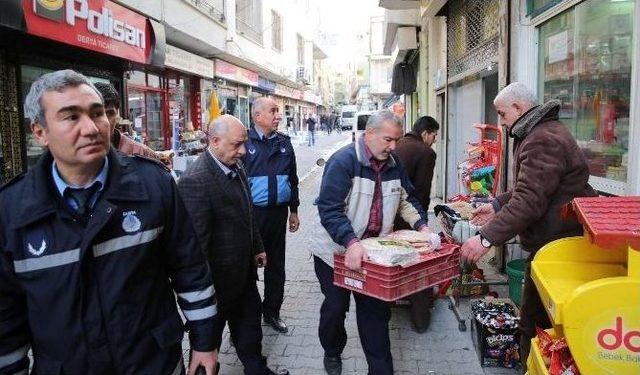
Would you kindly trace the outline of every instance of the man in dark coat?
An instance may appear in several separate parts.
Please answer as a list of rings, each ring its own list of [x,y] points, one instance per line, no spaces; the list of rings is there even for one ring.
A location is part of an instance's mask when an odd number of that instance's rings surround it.
[[[33,135],[48,149],[30,171],[4,186],[0,191],[0,374],[23,374],[29,370],[28,350],[33,351],[33,374],[183,374],[183,324],[177,310],[175,294],[190,329],[190,345],[193,350],[189,372],[193,375],[200,364],[211,375],[218,357],[213,335],[217,311],[210,270],[195,239],[195,234],[171,175],[159,162],[140,157],[125,156],[109,148],[110,129],[101,96],[87,77],[70,70],[47,73],[33,83],[25,101],[25,113],[30,118]]]
[[[525,85],[516,82],[505,87],[493,100],[501,122],[514,139],[513,160],[513,175],[515,179],[512,189],[494,199],[493,203],[480,206],[473,214],[472,224],[483,225],[479,234],[466,241],[462,247],[462,259],[474,263],[494,245],[501,245],[518,234],[524,250],[530,252],[526,265],[520,322],[521,338],[521,360],[526,372],[526,363],[529,353],[531,340],[535,334],[535,327],[547,328],[551,325],[530,274],[530,262],[541,247],[550,242],[558,239],[582,234],[582,228],[576,219],[565,219],[560,216],[562,207],[576,197],[595,196],[595,192],[588,183],[589,169],[584,155],[566,126],[558,120],[560,102],[555,100],[539,105],[536,97]]]
[[[398,141],[396,148],[396,153],[401,161],[415,189],[415,193],[422,207],[427,211],[430,203],[430,193],[436,159],[436,154],[431,147],[436,140],[438,134],[439,126],[436,120],[429,116],[423,116],[416,120],[411,131]],[[408,297],[411,303],[411,317],[414,329],[421,334],[426,331],[430,322],[430,308],[432,304],[433,290],[430,288]],[[399,216],[395,217],[394,230],[405,229],[413,229]]]
[[[249,131],[247,143],[247,154],[242,158],[248,177],[256,219],[269,261],[264,272],[264,284],[263,315],[264,321],[281,334],[287,332],[288,328],[280,316],[280,311],[284,297],[284,289],[286,277],[285,268],[286,230],[288,224],[289,231],[294,232],[298,230],[300,222],[298,216],[299,197],[298,180],[295,154],[290,137],[277,131],[281,118],[279,106],[272,98],[262,97],[255,100],[252,109],[254,125]]]
[[[249,184],[240,159],[245,155],[247,135],[244,125],[236,118],[230,115],[221,115],[209,125],[209,147],[181,176],[178,187],[196,229],[201,247],[205,252],[212,268],[216,273],[213,284],[218,292],[219,320],[214,332],[219,343],[225,324],[229,323],[230,331],[238,356],[243,364],[245,374],[257,375],[274,374],[266,365],[266,360],[262,357],[261,303],[256,283],[258,267],[266,265],[267,259],[252,206]],[[286,370],[277,373],[287,374]]]

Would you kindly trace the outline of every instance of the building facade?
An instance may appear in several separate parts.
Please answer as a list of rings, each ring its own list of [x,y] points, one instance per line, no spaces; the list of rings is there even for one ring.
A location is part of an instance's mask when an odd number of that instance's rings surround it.
[[[590,183],[603,194],[626,195],[640,194],[640,121],[637,101],[638,89],[638,1],[574,0],[533,0],[518,2],[499,0],[428,0],[418,1],[386,0],[379,3],[387,9],[385,47],[396,46],[401,57],[403,46],[407,49],[402,58],[393,61],[414,64],[417,83],[416,92],[405,96],[408,123],[420,115],[429,114],[441,123],[441,141],[434,146],[439,156],[433,190],[438,197],[446,198],[465,191],[460,184],[459,166],[465,159],[466,144],[478,141],[478,133],[472,126],[477,123],[498,124],[492,101],[499,90],[511,82],[519,81],[528,85],[542,101],[557,99],[562,103],[561,120],[568,126],[587,158],[591,172]],[[506,189],[511,178],[510,139],[504,136],[501,190]],[[404,46],[407,38],[400,30],[414,26],[412,17],[418,17],[417,25],[407,39],[417,38],[417,45]]]
[[[181,145],[185,134],[201,129],[208,123],[211,102],[217,99],[224,113],[233,114],[249,127],[251,104],[256,98],[267,95],[275,98],[284,114],[282,130],[299,128],[305,115],[316,113],[319,106],[326,106],[328,96],[314,84],[327,79],[326,75],[314,82],[314,68],[325,56],[317,40],[317,20],[309,19],[309,14],[316,14],[308,1],[294,0],[281,1],[269,0],[172,0],[156,1],[130,0],[60,1],[55,4],[42,0],[12,0],[0,2],[0,70],[5,78],[0,85],[0,97],[5,105],[0,111],[0,182],[25,171],[37,160],[43,150],[32,137],[22,106],[26,92],[32,82],[45,72],[66,68],[78,70],[94,80],[112,83],[122,96],[121,116],[131,122],[133,130],[141,136],[142,141],[154,149],[182,152]],[[130,35],[120,35],[120,31],[104,29],[110,22],[99,17],[109,17],[130,27]],[[323,70],[318,74],[330,74]]]

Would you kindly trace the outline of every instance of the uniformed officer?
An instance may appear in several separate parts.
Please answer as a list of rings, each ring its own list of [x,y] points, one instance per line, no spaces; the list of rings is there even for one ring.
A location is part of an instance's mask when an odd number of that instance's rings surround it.
[[[193,374],[200,365],[211,375],[217,360],[217,343],[212,334],[217,312],[211,274],[203,254],[198,248],[194,231],[171,176],[159,163],[139,157],[124,156],[109,148],[110,129],[100,94],[85,76],[69,69],[43,75],[31,87],[25,101],[25,111],[36,139],[48,149],[27,174],[11,182],[0,191],[0,296],[0,374],[26,373],[29,366],[28,349],[33,351],[33,373],[41,374],[184,374],[181,344],[184,332],[183,324],[176,307],[175,292],[187,322],[192,353],[189,373]]]
[[[293,233],[300,227],[297,212],[299,204],[298,191],[298,180],[294,150],[289,137],[276,131],[282,118],[277,103],[271,98],[263,97],[255,100],[252,109],[253,126],[250,130],[247,145],[247,153],[243,159],[251,190],[255,214],[268,259],[264,274],[264,297],[262,305],[264,321],[282,334],[289,330],[280,317],[280,310],[284,296],[285,270],[285,241],[287,218],[288,213],[289,229]]]

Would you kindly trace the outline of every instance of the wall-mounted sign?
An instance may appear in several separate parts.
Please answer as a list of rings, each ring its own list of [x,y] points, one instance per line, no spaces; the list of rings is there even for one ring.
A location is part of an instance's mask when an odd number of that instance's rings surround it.
[[[237,66],[229,63],[223,60],[215,59],[215,76],[227,79],[233,81],[243,83],[247,85],[254,86],[258,86],[259,81],[259,77],[257,73],[251,71]]]
[[[23,0],[22,4],[28,33],[34,35],[141,63],[148,63],[152,49],[151,29],[147,18],[108,0]]]
[[[276,83],[265,78],[261,77],[259,77],[258,85],[257,87],[269,92],[274,92],[276,85]]]
[[[202,77],[212,79],[214,76],[214,63],[210,60],[167,44],[165,52],[165,66],[189,73],[195,74]]]

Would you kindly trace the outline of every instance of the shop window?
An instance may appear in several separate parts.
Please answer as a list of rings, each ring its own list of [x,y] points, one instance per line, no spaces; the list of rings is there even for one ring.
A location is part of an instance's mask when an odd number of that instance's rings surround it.
[[[634,1],[614,2],[607,0],[588,0],[548,21],[540,27],[539,76],[539,95],[544,100],[557,99],[561,101],[560,120],[569,127],[587,158],[591,175],[623,183],[627,180],[629,133],[630,80],[631,74]]]
[[[162,110],[162,93],[133,88],[129,88],[128,93],[128,114],[129,118],[133,123],[134,132],[141,134],[143,139],[148,146],[155,150],[164,150],[164,138],[162,130],[162,121],[163,117]]]
[[[140,71],[131,71],[129,74],[128,82],[131,83],[143,86],[146,86],[146,75],[144,72]]]
[[[146,110],[146,127],[147,137],[146,137],[148,146],[155,150],[164,150],[164,140],[162,124],[162,94],[158,92],[146,92],[146,98],[145,102]]]
[[[161,82],[160,77],[154,74],[148,73],[147,76],[147,86],[155,88],[161,88]]]
[[[551,8],[559,3],[564,0],[527,0],[527,14],[534,17],[542,13]]]

